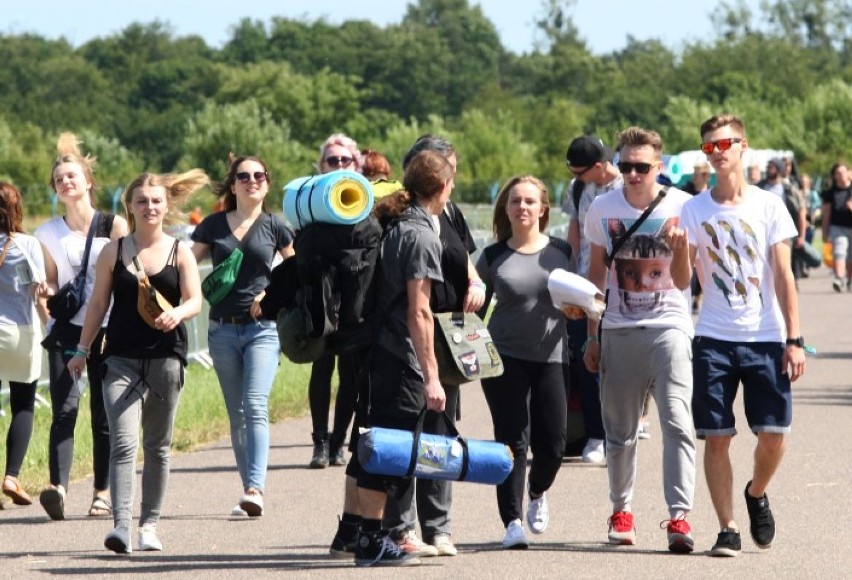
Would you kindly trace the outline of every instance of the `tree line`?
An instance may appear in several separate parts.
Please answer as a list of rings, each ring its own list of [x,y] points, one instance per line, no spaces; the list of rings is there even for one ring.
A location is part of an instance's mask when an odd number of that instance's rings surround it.
[[[288,179],[311,173],[322,141],[332,132],[346,132],[364,146],[384,152],[397,169],[402,152],[422,133],[435,132],[450,137],[462,155],[456,196],[467,201],[488,201],[490,184],[518,173],[532,173],[552,183],[568,179],[563,159],[569,140],[580,133],[595,132],[611,143],[617,131],[634,124],[660,131],[669,152],[698,148],[698,124],[715,112],[734,112],[745,119],[752,147],[793,150],[803,170],[820,173],[852,151],[852,0],[765,0],[755,13],[741,0],[722,1],[713,11],[714,36],[689,40],[677,53],[661,40],[637,40],[628,36],[624,49],[595,56],[571,17],[577,0],[542,0],[536,24],[539,41],[532,51],[519,55],[504,48],[493,24],[469,0],[415,0],[398,24],[379,26],[361,19],[340,24],[275,17],[267,22],[247,18],[235,23],[229,40],[220,48],[211,48],[199,36],[176,36],[166,22],[136,23],[111,36],[94,39],[78,47],[32,34],[0,34],[0,176],[21,186],[32,200],[44,204],[57,133],[71,129],[84,141],[83,149],[97,155],[101,203],[109,204],[110,191],[144,170],[166,171],[202,166],[213,178],[223,176],[228,151],[258,154],[270,164],[278,193]]]

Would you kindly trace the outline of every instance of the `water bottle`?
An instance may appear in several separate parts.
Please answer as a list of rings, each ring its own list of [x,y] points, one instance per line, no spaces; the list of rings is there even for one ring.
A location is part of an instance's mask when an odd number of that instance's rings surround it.
[[[833,252],[832,243],[829,241],[824,241],[822,247],[823,263],[829,268],[833,268]]]

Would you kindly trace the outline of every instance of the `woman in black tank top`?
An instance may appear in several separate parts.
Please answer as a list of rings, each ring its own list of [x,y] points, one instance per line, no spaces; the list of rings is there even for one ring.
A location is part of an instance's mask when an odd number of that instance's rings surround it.
[[[143,496],[137,545],[139,550],[163,550],[156,532],[167,481],[172,430],[186,363],[186,332],[184,321],[197,315],[201,308],[200,281],[196,262],[190,249],[164,232],[163,223],[168,213],[209,181],[203,171],[197,169],[178,175],[142,174],[123,193],[131,234],[105,246],[97,260],[95,286],[78,344],[67,366],[72,377],[79,378],[96,334],[102,323],[112,299],[113,303],[106,335],[105,359],[101,367],[104,403],[112,434],[110,464],[114,527],[104,539],[104,546],[117,553],[129,553],[132,549],[130,540],[136,455],[139,442],[140,419],[144,436]],[[168,304],[150,326],[139,313],[137,302],[141,283],[137,277],[138,269]]]

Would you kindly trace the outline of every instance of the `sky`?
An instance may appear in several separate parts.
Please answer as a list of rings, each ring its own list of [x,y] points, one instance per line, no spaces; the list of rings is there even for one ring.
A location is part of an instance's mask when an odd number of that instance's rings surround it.
[[[403,0],[322,0],[311,2],[287,0],[207,0],[199,1],[177,0],[79,0],[70,4],[67,0],[13,0],[3,10],[2,34],[34,33],[52,39],[63,37],[74,46],[79,46],[93,38],[114,35],[133,22],[147,23],[158,19],[171,25],[176,36],[199,34],[212,47],[221,47],[230,37],[232,27],[245,16],[267,22],[274,16],[313,20],[324,17],[330,24],[357,19],[368,19],[380,26],[400,22],[409,3]],[[595,54],[606,54],[624,48],[628,34],[639,40],[658,39],[671,49],[679,51],[685,43],[713,37],[710,14],[720,3],[715,0],[577,0],[573,17],[581,36]],[[519,54],[533,50],[537,37],[534,21],[542,11],[544,0],[470,0],[471,5],[479,5],[488,19],[495,25],[504,47]],[[756,14],[759,0],[746,0]]]

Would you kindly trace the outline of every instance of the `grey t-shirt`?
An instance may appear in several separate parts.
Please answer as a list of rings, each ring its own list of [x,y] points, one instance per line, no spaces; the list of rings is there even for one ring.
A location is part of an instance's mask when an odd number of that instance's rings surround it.
[[[235,316],[248,316],[253,299],[269,285],[273,260],[276,253],[292,243],[293,237],[291,232],[279,217],[269,214],[261,214],[257,219],[263,220],[254,231],[248,232],[241,249],[243,253],[243,261],[233,289],[222,301],[210,309],[210,319]],[[226,259],[241,243],[235,238],[227,220],[225,212],[217,212],[204,219],[193,232],[191,237],[193,241],[209,245],[211,249],[211,256],[214,267]]]
[[[492,290],[497,300],[488,325],[488,329],[501,355],[534,362],[567,363],[569,359],[567,328],[564,314],[553,305],[547,286],[548,275],[556,268],[570,270],[570,261],[565,241],[560,241],[566,246],[563,250],[551,243],[538,252],[531,254],[521,254],[504,245],[505,250],[488,265],[485,251],[479,258],[476,269],[488,288]]]
[[[377,287],[377,313],[387,313],[378,338],[378,344],[405,362],[413,369],[422,375],[407,325],[408,300],[407,295],[407,281],[429,279],[435,282],[442,282],[441,259],[441,243],[434,223],[425,209],[413,203],[400,222],[389,229],[382,244],[380,270],[381,282]]]

